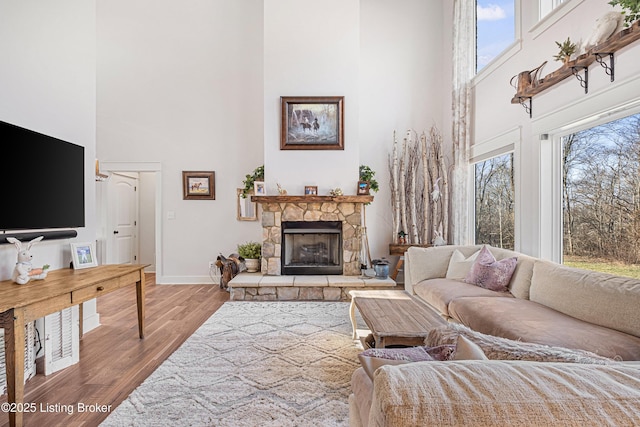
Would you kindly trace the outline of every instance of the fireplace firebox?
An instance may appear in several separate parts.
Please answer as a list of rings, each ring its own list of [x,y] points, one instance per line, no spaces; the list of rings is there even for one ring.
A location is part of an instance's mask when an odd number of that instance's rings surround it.
[[[281,258],[282,262],[281,271],[283,275],[343,275],[342,225],[342,221],[282,221],[282,233]]]

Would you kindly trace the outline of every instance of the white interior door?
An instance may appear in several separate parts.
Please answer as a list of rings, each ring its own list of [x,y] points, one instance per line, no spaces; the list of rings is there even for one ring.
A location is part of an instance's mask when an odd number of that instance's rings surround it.
[[[107,230],[107,264],[128,264],[137,263],[138,255],[138,195],[137,191],[138,181],[137,174],[129,174],[113,173],[108,183]]]

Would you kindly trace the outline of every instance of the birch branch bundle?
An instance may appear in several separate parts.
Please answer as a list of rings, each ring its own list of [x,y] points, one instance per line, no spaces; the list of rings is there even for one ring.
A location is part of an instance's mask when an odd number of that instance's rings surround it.
[[[400,148],[394,130],[392,151],[388,162],[390,177],[393,230],[392,242],[400,244],[399,235],[404,234],[406,240],[401,243],[416,244],[432,243],[437,236],[440,243],[448,240],[450,187],[447,175],[446,160],[443,155],[442,144],[442,137],[434,125],[427,135],[424,131],[419,137],[416,131],[408,130]]]
[[[398,193],[398,176],[399,172],[398,149],[398,143],[395,130],[393,136],[393,146],[392,153],[389,159],[390,182],[391,190],[392,217],[393,221],[393,228],[392,243],[398,243],[398,237],[400,230],[400,201]]]
[[[403,140],[402,153],[402,157],[400,158],[399,173],[399,186],[400,208],[400,218],[401,230],[406,233],[408,229],[407,224],[407,215],[406,192],[406,170],[407,154],[406,156],[407,148],[407,136]]]

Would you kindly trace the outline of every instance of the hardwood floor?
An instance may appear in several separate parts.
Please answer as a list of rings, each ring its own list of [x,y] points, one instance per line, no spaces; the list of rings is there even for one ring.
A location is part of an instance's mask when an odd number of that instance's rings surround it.
[[[146,310],[145,339],[138,339],[135,284],[98,298],[97,305],[101,326],[85,334],[80,343],[80,363],[48,376],[37,375],[25,384],[25,403],[36,403],[36,413],[24,413],[25,426],[97,426],[109,415],[109,411],[79,411],[79,402],[86,405],[111,406],[111,412],[230,297],[216,285],[155,285],[155,274],[146,274]],[[0,427],[8,426],[8,415],[2,411],[0,415]],[[0,402],[6,402],[5,394]]]

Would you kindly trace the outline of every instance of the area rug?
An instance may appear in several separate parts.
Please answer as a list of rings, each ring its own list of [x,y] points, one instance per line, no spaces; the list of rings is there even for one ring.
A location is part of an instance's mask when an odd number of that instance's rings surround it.
[[[349,319],[349,304],[344,302],[238,302],[226,303],[210,318],[121,404],[109,416],[100,426],[163,426],[167,425],[200,426],[348,426],[348,398],[352,373],[359,366],[357,355],[362,349],[351,337],[351,325]]]

